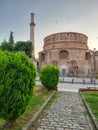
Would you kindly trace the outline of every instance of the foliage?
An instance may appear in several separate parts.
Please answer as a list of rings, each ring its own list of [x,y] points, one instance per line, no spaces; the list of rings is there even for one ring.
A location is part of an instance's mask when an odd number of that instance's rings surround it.
[[[51,92],[47,91],[47,89],[41,86],[35,86],[34,89],[34,94],[31,98],[29,103],[25,111],[16,121],[17,122],[13,124],[16,124],[12,127],[10,129],[11,130],[22,130],[22,127],[32,118],[32,114],[33,115],[39,110],[42,105],[51,94]],[[4,126],[5,122],[4,120],[0,119],[0,128]],[[9,129],[7,129],[7,125],[6,127],[5,125],[6,129],[7,130],[9,130]]]
[[[11,30],[10,32],[9,43],[12,44],[14,44],[13,32]]]
[[[19,51],[17,52],[21,51],[25,52],[27,56],[28,55],[30,58],[32,55],[32,47],[33,49],[32,44],[30,41],[25,42],[23,41],[18,41],[15,45],[15,51]]]
[[[17,41],[15,45],[14,42],[13,33],[11,30],[8,43],[5,39],[1,44],[0,47],[1,50],[6,50],[10,51],[19,52],[21,51],[25,53],[28,57],[32,57],[32,48],[33,50],[32,42],[30,41],[25,41],[27,42],[23,41]]]
[[[57,85],[59,81],[59,73],[60,75],[59,69],[55,66],[48,65],[48,66],[42,68],[40,72],[40,78],[41,82],[44,86],[48,88],[48,90],[55,89],[56,89]]]
[[[35,82],[34,80],[36,75],[36,71],[35,67],[31,61],[27,58],[25,54],[21,53],[14,53],[6,51],[0,51],[0,117],[7,121],[12,122],[13,122],[25,111],[26,107],[27,106],[32,95],[34,84],[35,86]]]
[[[11,30],[8,43],[5,39],[2,43],[1,42],[0,49],[3,50],[14,51],[14,43],[13,32]]]
[[[0,48],[3,50],[13,51],[14,49],[13,43],[12,45],[10,42],[6,42],[6,40],[4,40],[1,44]]]

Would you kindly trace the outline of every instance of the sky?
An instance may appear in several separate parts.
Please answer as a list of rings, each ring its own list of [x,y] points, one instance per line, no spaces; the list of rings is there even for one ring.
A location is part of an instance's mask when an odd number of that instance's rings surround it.
[[[89,49],[94,49],[95,47],[97,51],[98,49],[98,0],[0,0],[0,44],[5,38],[8,42],[9,34],[10,36],[10,31],[14,32],[13,34],[15,42],[20,41],[25,41],[30,40],[30,26],[29,26],[31,18],[30,13],[35,13],[34,18],[35,24],[35,56],[38,57],[38,52],[42,51],[44,43],[44,38],[49,35],[54,33],[63,32],[77,32],[82,33],[88,36],[88,43]]]

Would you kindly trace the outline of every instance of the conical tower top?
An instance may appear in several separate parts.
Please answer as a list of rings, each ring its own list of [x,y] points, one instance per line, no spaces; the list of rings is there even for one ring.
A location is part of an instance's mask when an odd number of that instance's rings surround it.
[[[34,15],[36,14],[32,13],[31,14],[31,19],[30,26],[33,26],[31,25],[35,26],[34,19]]]

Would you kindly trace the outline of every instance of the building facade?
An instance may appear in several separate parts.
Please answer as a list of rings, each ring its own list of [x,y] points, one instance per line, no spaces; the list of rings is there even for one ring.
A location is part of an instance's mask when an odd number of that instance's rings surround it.
[[[98,70],[98,51],[94,50],[89,50],[88,43],[88,37],[85,35],[81,33],[73,32],[63,32],[52,34],[44,38],[44,44],[43,49],[40,53],[39,51],[39,57],[38,61],[36,60],[35,55],[35,50],[34,33],[34,29],[35,25],[34,20],[34,13],[31,13],[30,30],[30,40],[32,43],[33,48],[32,53],[32,58],[31,60],[35,63],[38,68],[38,70],[39,72],[41,68],[47,65],[52,65],[57,66],[60,70],[61,76],[71,76],[76,75],[85,76],[90,75],[92,71],[94,71]]]
[[[93,58],[93,51],[90,51],[88,45],[88,37],[85,35],[81,33],[71,32],[62,32],[60,33],[56,33],[48,36],[44,38],[44,44],[43,49],[40,53],[39,51],[39,64],[40,68],[41,68],[47,65],[53,65],[57,66],[60,70],[61,76],[67,76],[80,75],[82,76],[90,74],[92,70],[93,70],[95,66],[92,64],[94,63]]]

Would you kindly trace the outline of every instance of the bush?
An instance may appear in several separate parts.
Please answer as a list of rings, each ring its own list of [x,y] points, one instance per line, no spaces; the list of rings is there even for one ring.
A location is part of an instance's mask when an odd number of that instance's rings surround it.
[[[59,81],[59,75],[60,73],[58,68],[54,66],[49,65],[41,69],[40,74],[40,78],[41,82],[44,86],[48,88],[48,90],[56,89],[57,87],[57,85]]]
[[[25,111],[26,107],[28,104],[33,92],[33,88],[35,84],[35,80],[36,71],[35,67],[31,61],[27,58],[25,54],[21,53],[14,53],[6,51],[5,52],[1,51],[0,52],[0,117],[9,122],[13,122]]]

